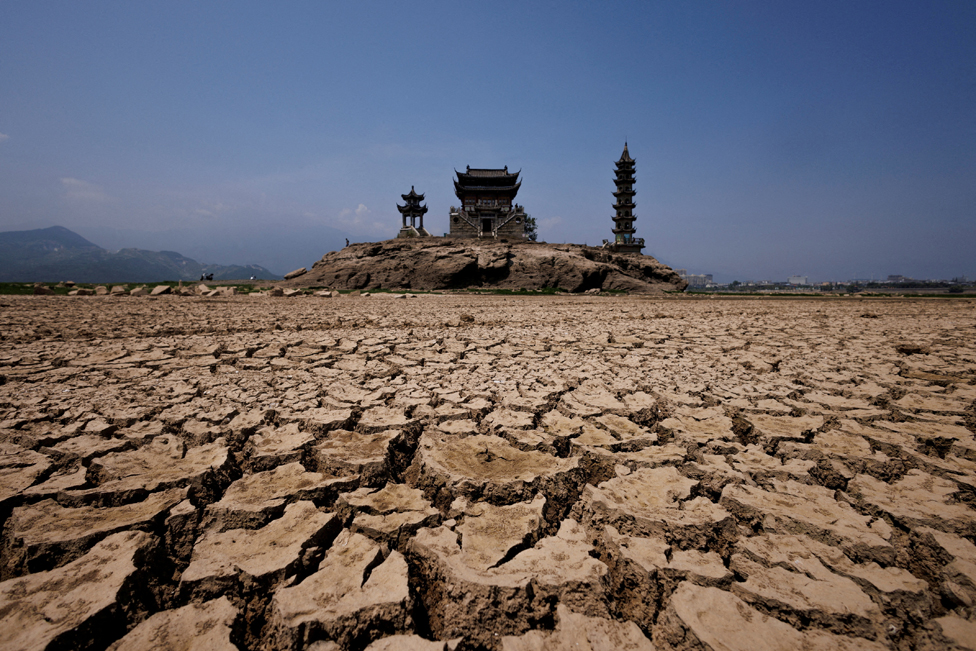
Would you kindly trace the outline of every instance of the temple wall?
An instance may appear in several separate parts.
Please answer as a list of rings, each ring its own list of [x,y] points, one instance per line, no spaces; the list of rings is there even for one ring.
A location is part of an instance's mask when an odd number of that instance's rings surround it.
[[[454,216],[450,216],[450,235],[456,237],[479,237],[479,228],[470,224],[461,217],[457,217],[456,222]],[[498,230],[498,237],[513,238],[524,238],[524,216],[521,216],[518,224],[514,218]]]
[[[498,237],[519,238],[524,237],[524,220],[517,223],[515,219],[513,219],[498,230]]]
[[[477,229],[469,224],[463,218],[450,216],[450,235],[458,237],[478,237],[478,229]]]

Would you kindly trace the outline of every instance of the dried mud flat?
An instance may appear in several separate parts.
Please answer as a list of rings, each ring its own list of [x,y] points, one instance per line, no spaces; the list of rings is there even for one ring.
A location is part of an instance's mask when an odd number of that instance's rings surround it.
[[[415,298],[118,298],[0,297],[0,647],[7,649],[81,648],[332,649],[930,649],[976,647],[976,306],[970,301],[882,300],[762,300],[593,297],[484,297],[428,295]]]

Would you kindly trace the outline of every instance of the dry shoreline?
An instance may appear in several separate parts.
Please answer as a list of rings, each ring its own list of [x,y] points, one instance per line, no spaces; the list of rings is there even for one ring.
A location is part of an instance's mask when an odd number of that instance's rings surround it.
[[[972,300],[678,296],[524,296],[425,294],[406,300],[374,297],[0,297],[0,516],[5,521],[0,558],[0,645],[9,648],[144,646],[151,640],[189,638],[213,648],[558,648],[587,634],[593,649],[736,648],[943,648],[970,643],[976,626],[976,311]]]

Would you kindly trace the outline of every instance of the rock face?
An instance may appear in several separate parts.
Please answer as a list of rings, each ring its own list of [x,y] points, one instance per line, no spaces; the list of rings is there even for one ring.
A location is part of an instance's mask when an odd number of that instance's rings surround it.
[[[488,286],[515,289],[559,288],[572,292],[583,292],[589,290],[624,290],[634,293],[660,293],[666,290],[682,290],[688,285],[671,269],[652,257],[638,254],[621,254],[583,245],[452,238],[420,238],[410,240],[396,239],[373,243],[356,244],[327,254],[306,273],[286,276],[293,285],[319,285],[348,290],[372,288],[422,289],[429,290]]]

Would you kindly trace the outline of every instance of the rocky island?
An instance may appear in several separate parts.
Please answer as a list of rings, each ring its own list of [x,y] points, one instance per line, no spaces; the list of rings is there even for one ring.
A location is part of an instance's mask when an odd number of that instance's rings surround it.
[[[669,267],[650,256],[628,253],[618,253],[604,248],[573,244],[548,244],[524,240],[422,237],[357,244],[327,254],[308,271],[290,278],[285,284],[292,286],[320,285],[343,290],[368,289],[407,289],[420,290],[455,289],[487,286],[510,289],[531,289],[558,288],[571,292],[582,292],[593,289],[606,290],[623,290],[631,293],[652,294],[672,290],[683,290],[687,284]]]
[[[645,240],[636,237],[634,204],[635,163],[626,146],[616,164],[612,242],[605,240],[602,247],[536,242],[534,221],[515,200],[521,184],[520,172],[510,172],[507,166],[499,169],[466,167],[465,172],[455,171],[454,187],[459,206],[450,208],[449,230],[443,238],[431,236],[422,223],[429,208],[421,203],[426,196],[412,188],[396,207],[401,216],[401,229],[396,239],[351,245],[329,253],[313,265],[311,272],[301,268],[284,276],[291,286],[322,286],[343,290],[377,289],[432,290],[491,287],[501,289],[561,289],[572,293],[612,290],[641,294],[655,294],[686,289],[687,283],[669,267],[650,256],[642,255]]]

